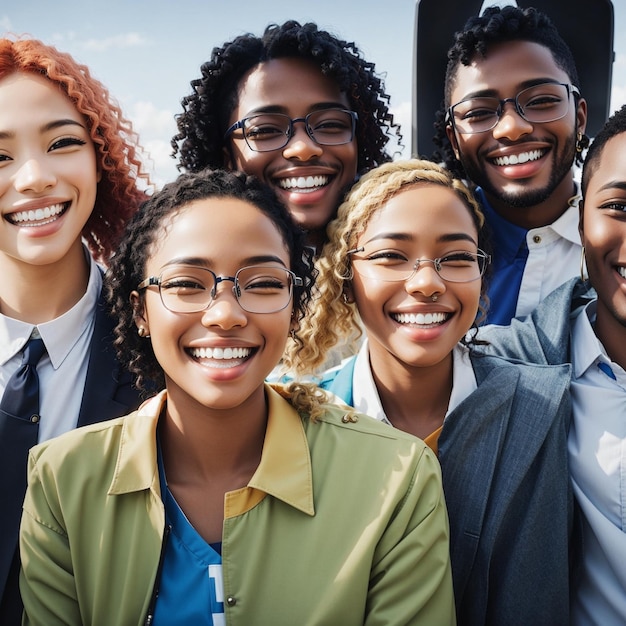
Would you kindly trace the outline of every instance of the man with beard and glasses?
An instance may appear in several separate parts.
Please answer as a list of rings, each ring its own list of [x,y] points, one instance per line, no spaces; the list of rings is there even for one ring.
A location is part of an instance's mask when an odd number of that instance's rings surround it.
[[[440,150],[433,156],[474,186],[491,232],[493,259],[488,291],[490,301],[487,322],[508,325],[513,317],[530,313],[547,294],[579,272],[582,250],[578,228],[578,189],[571,166],[582,161],[582,153],[590,141],[585,134],[587,104],[580,94],[578,77],[572,53],[548,17],[535,8],[488,7],[483,14],[469,19],[449,50],[445,82],[445,104],[437,116],[435,142]]]

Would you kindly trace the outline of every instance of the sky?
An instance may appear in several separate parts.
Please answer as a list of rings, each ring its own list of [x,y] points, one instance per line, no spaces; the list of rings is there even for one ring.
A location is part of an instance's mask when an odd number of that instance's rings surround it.
[[[190,92],[190,81],[200,75],[200,65],[210,57],[212,49],[237,36],[249,32],[260,35],[267,24],[293,19],[303,22],[312,21],[343,39],[356,42],[366,60],[375,63],[377,73],[383,77],[387,93],[391,95],[391,111],[401,125],[406,147],[401,156],[410,157],[412,71],[416,0],[203,0],[56,0],[25,0],[10,2],[6,1],[0,4],[0,33],[32,36],[71,54],[76,60],[87,65],[95,76],[106,85],[134,126],[150,158],[146,164],[158,186],[174,178],[177,173],[169,141],[176,131],[174,116],[181,111],[180,100]],[[613,0],[615,17],[613,81],[610,112],[626,102],[626,42],[618,34],[626,32],[626,0]],[[514,3],[485,0],[485,5]]]

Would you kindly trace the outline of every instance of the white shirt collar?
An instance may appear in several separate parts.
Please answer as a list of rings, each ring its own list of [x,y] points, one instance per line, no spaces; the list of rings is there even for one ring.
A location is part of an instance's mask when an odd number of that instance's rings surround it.
[[[102,289],[102,278],[100,269],[89,253],[88,249],[84,247],[85,254],[89,264],[89,279],[86,291],[79,301],[68,311],[56,319],[35,326],[0,314],[0,364],[4,364],[21,350],[35,330],[42,338],[53,367],[57,369],[66,357],[87,326],[93,322],[95,308]]]
[[[353,375],[353,403],[356,410],[384,422],[389,423],[385,415],[370,367],[368,343],[365,339],[357,355]],[[475,390],[477,386],[474,372],[469,357],[469,350],[461,344],[457,344],[453,351],[453,386],[446,416],[451,412],[467,397]]]

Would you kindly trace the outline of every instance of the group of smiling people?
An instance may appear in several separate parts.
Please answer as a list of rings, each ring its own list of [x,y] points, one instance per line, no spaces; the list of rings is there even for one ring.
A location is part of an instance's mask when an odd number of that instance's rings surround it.
[[[626,166],[626,107],[612,115],[585,155],[580,191],[571,166],[584,157],[586,110],[570,52],[547,17],[534,9],[492,7],[469,21],[450,50],[444,105],[436,123],[440,151],[430,159],[392,160],[384,146],[398,132],[381,79],[355,46],[309,24],[270,25],[261,37],[246,34],[215,49],[183,101],[173,148],[184,174],[151,194],[133,129],[102,85],[66,54],[35,40],[0,40],[0,272],[0,384],[7,389],[30,340],[42,338],[46,350],[36,366],[40,386],[38,419],[0,411],[0,466],[13,485],[0,493],[6,503],[0,553],[0,622],[7,624],[281,625],[620,624],[626,617],[623,474],[626,469]],[[12,428],[28,429],[37,445],[21,448]],[[494,305],[501,325],[483,324]]]

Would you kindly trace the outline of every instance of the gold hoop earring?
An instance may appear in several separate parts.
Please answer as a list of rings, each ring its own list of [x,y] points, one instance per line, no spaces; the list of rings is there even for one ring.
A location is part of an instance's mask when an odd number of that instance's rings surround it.
[[[577,134],[575,148],[577,153],[580,154],[589,146],[589,139],[586,135],[579,131]]]
[[[585,275],[586,263],[585,250],[584,245],[581,250],[580,269],[580,277],[582,282],[585,282],[588,278],[588,274],[587,276]]]
[[[150,336],[147,332],[145,328],[141,327],[139,327],[137,333],[138,331],[138,335],[142,338],[146,338]]]

